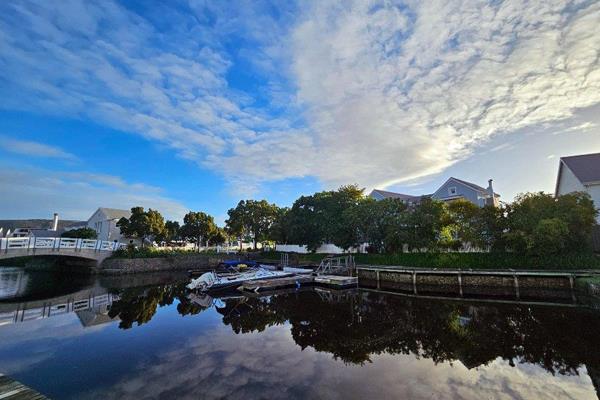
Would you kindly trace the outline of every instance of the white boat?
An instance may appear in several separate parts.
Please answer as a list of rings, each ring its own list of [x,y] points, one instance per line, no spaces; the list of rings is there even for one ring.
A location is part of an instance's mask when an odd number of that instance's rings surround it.
[[[294,275],[293,273],[281,271],[272,271],[261,268],[257,268],[244,272],[238,273],[218,274],[214,272],[208,272],[195,279],[192,280],[186,287],[191,290],[198,290],[202,292],[240,286],[244,282],[249,281],[289,277]]]

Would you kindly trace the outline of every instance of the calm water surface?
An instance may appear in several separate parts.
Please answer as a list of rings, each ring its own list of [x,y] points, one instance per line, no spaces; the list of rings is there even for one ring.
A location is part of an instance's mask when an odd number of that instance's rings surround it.
[[[505,305],[430,300],[362,291],[339,293],[311,290],[258,298],[235,296],[216,298],[194,296],[184,291],[184,281],[162,275],[74,280],[0,269],[0,359],[0,373],[10,376],[54,399],[285,398],[369,399],[376,398],[441,399],[596,399],[600,384],[600,312],[564,307]]]

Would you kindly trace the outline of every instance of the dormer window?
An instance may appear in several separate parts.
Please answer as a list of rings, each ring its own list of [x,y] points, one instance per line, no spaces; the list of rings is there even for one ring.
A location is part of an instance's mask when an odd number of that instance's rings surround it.
[[[452,196],[455,195],[456,195],[457,191],[456,187],[449,187],[448,190],[448,194]]]

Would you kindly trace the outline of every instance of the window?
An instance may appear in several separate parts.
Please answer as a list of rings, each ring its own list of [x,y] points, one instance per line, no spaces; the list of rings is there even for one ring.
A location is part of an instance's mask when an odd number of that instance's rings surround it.
[[[456,187],[449,187],[448,190],[449,195],[455,195],[457,194],[457,190]]]

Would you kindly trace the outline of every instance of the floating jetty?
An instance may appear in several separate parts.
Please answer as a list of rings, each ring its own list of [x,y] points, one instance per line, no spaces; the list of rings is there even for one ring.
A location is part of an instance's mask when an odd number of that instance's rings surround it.
[[[240,286],[240,290],[246,292],[265,292],[290,288],[298,288],[306,286],[318,286],[339,289],[356,288],[358,285],[358,278],[350,276],[324,275],[319,275],[315,276],[309,275],[298,275],[296,276],[256,281],[249,281],[245,282]]]
[[[36,391],[4,375],[0,374],[0,399],[13,400],[48,400],[48,398]]]
[[[335,289],[343,289],[357,287],[358,283],[358,277],[349,276],[329,275],[319,275],[314,277],[314,284],[318,286],[322,286]]]

